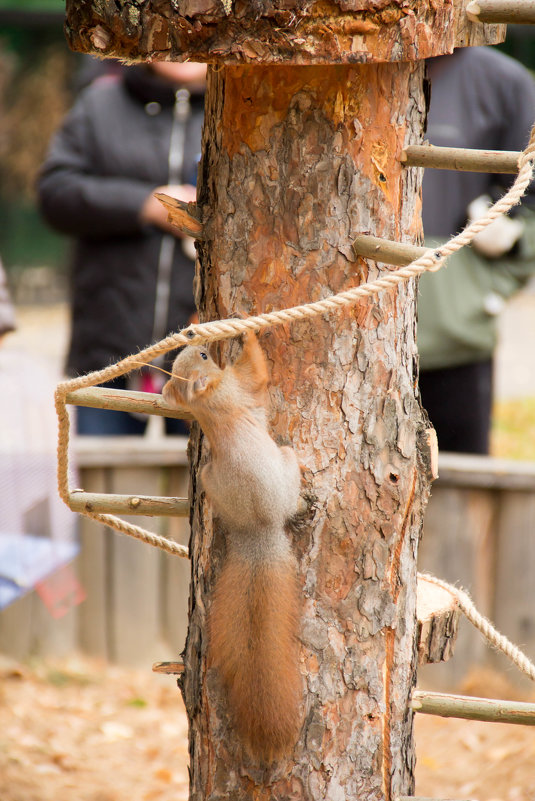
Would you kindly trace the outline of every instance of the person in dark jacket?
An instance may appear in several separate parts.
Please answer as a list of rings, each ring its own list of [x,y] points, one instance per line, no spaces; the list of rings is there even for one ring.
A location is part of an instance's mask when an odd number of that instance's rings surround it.
[[[101,369],[187,325],[195,311],[193,296],[194,252],[191,240],[183,239],[168,223],[166,211],[153,195],[159,190],[185,201],[195,201],[196,167],[200,156],[204,101],[205,65],[163,62],[129,67],[119,77],[99,79],[82,92],[53,140],[37,181],[41,213],[53,228],[73,237],[71,335],[66,367],[67,374],[73,376]],[[122,434],[143,433],[146,422],[127,413],[78,408],[77,429],[80,434]],[[167,433],[184,432],[182,421],[166,420]],[[126,386],[125,377],[112,383],[117,389]]]
[[[418,316],[418,347],[420,359],[420,390],[423,404],[437,432],[439,446],[443,451],[488,454],[491,419],[493,356],[497,340],[497,320],[506,300],[523,286],[535,270],[535,194],[532,186],[520,205],[508,216],[498,219],[477,235],[472,244],[450,257],[443,270],[421,276],[419,287]],[[428,119],[428,139],[433,145],[493,150],[523,150],[528,143],[530,130],[535,120],[535,83],[530,73],[521,65],[493,48],[469,47],[428,61],[428,72],[431,83],[431,100]],[[511,175],[429,169],[424,174],[422,193],[422,214],[426,246],[435,247],[446,241],[469,221],[484,216],[489,204],[502,196],[513,180]]]

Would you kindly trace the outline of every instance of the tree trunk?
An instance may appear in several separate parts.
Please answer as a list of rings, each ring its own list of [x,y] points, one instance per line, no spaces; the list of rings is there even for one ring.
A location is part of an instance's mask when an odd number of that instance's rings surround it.
[[[412,713],[408,705],[416,668],[416,552],[428,490],[422,444],[425,422],[416,396],[415,285],[414,280],[342,311],[270,330],[260,338],[271,371],[271,426],[278,442],[291,442],[305,471],[304,488],[309,505],[308,521],[290,534],[299,563],[304,605],[300,636],[304,721],[300,739],[290,759],[261,771],[243,754],[235,737],[216,678],[206,668],[206,610],[224,555],[224,538],[197,488],[198,468],[207,456],[201,435],[193,441],[192,587],[183,690],[190,723],[191,798],[205,801],[219,799],[390,799],[413,791]],[[205,224],[196,289],[202,320],[269,311],[321,298],[378,276],[378,265],[354,257],[351,241],[360,232],[413,243],[420,238],[420,170],[400,166],[402,148],[420,142],[426,110],[422,62],[348,66],[224,67],[210,70],[199,201]]]

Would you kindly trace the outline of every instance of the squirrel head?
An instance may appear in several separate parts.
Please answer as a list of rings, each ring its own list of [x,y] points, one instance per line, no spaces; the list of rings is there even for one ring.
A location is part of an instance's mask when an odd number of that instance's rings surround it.
[[[167,381],[162,390],[162,395],[165,401],[171,405],[190,407],[203,398],[210,396],[219,383],[224,371],[214,362],[206,348],[197,346],[186,346],[177,356],[173,364],[172,377]]]

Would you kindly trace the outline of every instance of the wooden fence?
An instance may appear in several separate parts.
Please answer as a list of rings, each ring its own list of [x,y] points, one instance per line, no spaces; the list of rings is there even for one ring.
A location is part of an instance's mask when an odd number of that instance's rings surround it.
[[[525,651],[531,659],[535,659],[535,464],[500,460],[486,457],[442,453],[439,459],[439,478],[434,485],[424,524],[424,533],[419,552],[419,570],[430,572],[469,591],[478,609],[493,621],[497,628]],[[450,662],[425,668],[420,677],[437,687],[449,688],[458,684],[473,665],[488,665],[506,670],[508,678],[522,687],[531,685],[502,657],[490,652],[483,638],[466,620],[462,620],[455,655]]]
[[[177,656],[182,649],[186,632],[189,577],[189,562],[122,535],[80,516],[78,524],[80,554],[76,561],[76,570],[87,595],[87,599],[60,620],[52,620],[34,593],[29,594],[0,613],[0,651],[22,659],[30,655],[56,655],[79,649],[91,655],[131,666],[150,666],[151,662]],[[79,437],[74,444],[74,457],[78,470],[78,486],[89,492],[141,494],[187,497],[189,478],[186,453],[187,439],[180,437],[151,439],[146,437],[111,438]],[[187,545],[189,536],[188,518],[153,518],[136,516],[127,519]]]
[[[81,550],[75,566],[88,598],[58,622],[50,618],[33,592],[0,613],[0,651],[22,658],[34,654],[60,654],[78,648],[92,655],[128,665],[149,666],[153,661],[176,657],[182,649],[186,630],[189,571],[188,561],[167,554],[104,528],[82,516],[78,522]],[[442,454],[439,461],[440,476],[433,486],[420,549],[419,568],[468,589],[479,609],[494,621],[498,628],[535,659],[535,465],[478,457]],[[88,491],[184,497],[189,493],[185,438],[88,438],[78,438],[75,445],[80,487]],[[456,686],[472,665],[490,664],[505,668],[506,663],[490,653],[481,635],[463,620],[454,658],[449,663],[423,668],[422,679],[437,688],[447,689]],[[186,518],[137,518],[133,521],[187,545],[190,526]],[[517,681],[516,671],[507,667],[510,679]]]

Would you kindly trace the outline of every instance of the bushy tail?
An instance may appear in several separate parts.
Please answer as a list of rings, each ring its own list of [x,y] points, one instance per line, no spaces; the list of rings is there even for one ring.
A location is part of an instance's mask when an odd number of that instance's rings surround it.
[[[249,563],[234,553],[229,556],[216,585],[209,620],[210,664],[217,669],[227,691],[230,710],[238,734],[254,758],[269,761],[291,750],[297,739],[300,727],[301,680],[298,665],[299,592],[293,560]]]

